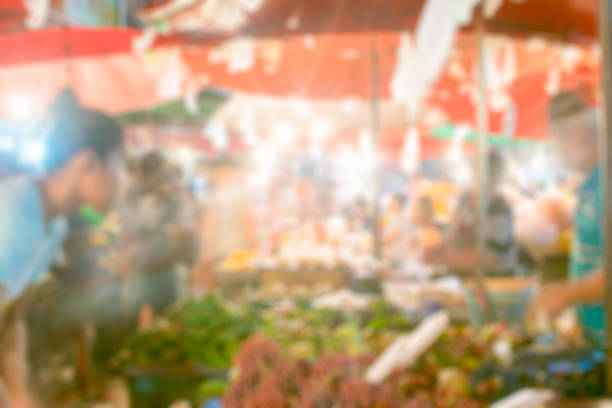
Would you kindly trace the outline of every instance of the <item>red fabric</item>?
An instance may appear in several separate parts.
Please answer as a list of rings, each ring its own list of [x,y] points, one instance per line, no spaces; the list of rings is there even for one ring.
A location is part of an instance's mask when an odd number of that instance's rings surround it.
[[[414,28],[425,0],[266,0],[262,7],[251,16],[247,24],[237,33],[261,36],[280,36],[298,33],[349,32],[379,30],[408,30]],[[487,21],[487,28],[490,32],[520,35],[544,34],[567,40],[593,40],[597,38],[597,0],[534,0],[512,1],[507,0],[495,16]],[[297,22],[297,26],[291,26],[290,22]]]
[[[247,23],[238,34],[247,34],[261,36],[279,36],[297,33],[350,32],[377,30],[404,30],[414,28],[425,0],[266,0],[262,8],[252,15]],[[520,35],[544,34],[567,40],[593,40],[597,38],[597,0],[525,0],[520,2],[506,1],[496,15],[487,22],[487,27],[490,32]],[[0,31],[10,31],[20,28],[26,15],[22,0],[0,0]],[[291,19],[300,22],[296,28],[290,29],[288,23]]]
[[[0,67],[0,119],[11,116],[7,109],[13,96],[27,97],[29,101],[32,117],[39,117],[45,114],[48,105],[60,90],[69,86],[75,91],[80,101],[86,106],[113,113],[117,113],[147,108],[166,101],[168,97],[158,91],[162,78],[148,67],[144,58],[130,54],[116,54],[104,56],[78,58],[69,62],[60,60],[34,64]]]
[[[24,19],[26,18],[27,14],[24,6],[22,0],[0,0],[0,32],[6,32],[13,31],[22,27]]]
[[[338,99],[352,97],[366,99],[370,98],[370,33],[347,33],[343,34],[324,34],[310,37],[294,36],[283,39],[262,39],[255,43],[255,61],[252,67],[244,72],[231,73],[227,61],[215,61],[211,57],[217,50],[191,46],[183,51],[183,59],[193,74],[208,74],[212,85],[237,91],[288,97],[298,96],[308,99]],[[498,93],[506,94],[516,109],[514,122],[508,120],[508,106],[499,111],[489,110],[489,131],[494,134],[500,134],[513,129],[515,137],[531,139],[548,139],[546,108],[549,97],[547,85],[553,75],[553,71],[557,69],[559,89],[585,85],[591,89],[597,89],[600,65],[597,50],[588,46],[563,46],[559,44],[542,42],[538,43],[524,39],[507,41],[498,47],[493,62],[502,69],[504,58],[515,55],[516,79],[495,88],[493,83],[489,95],[489,105],[493,107],[494,98]],[[439,81],[434,84],[424,104],[420,119],[428,127],[450,123],[476,127],[476,105],[477,79],[475,42],[472,36],[460,36]],[[377,34],[379,76],[378,93],[383,100],[390,98],[390,84],[396,61],[396,51],[399,41],[399,34],[384,32]],[[443,115],[432,122],[426,117],[436,110]],[[513,123],[512,129],[508,129],[507,123]]]
[[[119,53],[132,53],[133,41],[141,34],[140,30],[117,28],[84,28],[64,27],[30,31],[21,31],[9,34],[0,34],[0,66],[34,63],[38,62],[95,56],[100,56]],[[183,40],[177,36],[158,37],[152,47],[157,48],[177,45]]]
[[[502,7],[488,24],[489,30],[496,32],[528,35],[537,33],[550,35],[567,40],[594,40],[598,38],[597,22],[598,0],[527,0],[521,2],[505,1]]]

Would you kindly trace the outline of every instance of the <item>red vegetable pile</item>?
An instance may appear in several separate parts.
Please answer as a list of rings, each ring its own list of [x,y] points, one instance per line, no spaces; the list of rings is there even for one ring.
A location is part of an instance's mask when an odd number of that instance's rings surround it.
[[[458,370],[448,372],[443,376],[416,371],[404,371],[395,373],[381,385],[368,384],[363,378],[366,368],[373,362],[373,357],[353,357],[342,354],[324,356],[315,362],[298,361],[288,358],[280,345],[270,340],[259,337],[253,337],[245,343],[236,359],[239,375],[223,399],[223,407],[228,408],[332,408],[336,407],[349,408],[479,408],[483,405],[469,397],[469,388],[463,385],[464,378]]]

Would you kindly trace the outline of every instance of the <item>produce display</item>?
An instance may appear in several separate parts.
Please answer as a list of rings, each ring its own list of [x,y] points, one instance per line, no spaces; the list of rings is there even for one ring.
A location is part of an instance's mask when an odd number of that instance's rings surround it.
[[[295,301],[286,300],[280,303],[246,302],[239,308],[230,308],[225,300],[217,295],[209,295],[200,300],[192,301],[155,323],[150,329],[138,332],[131,337],[112,363],[115,368],[128,367],[149,367],[204,366],[210,368],[230,368],[233,356],[238,352],[241,342],[256,332],[285,346],[295,358],[314,359],[324,354],[340,351],[347,351],[354,356],[369,353],[380,353],[393,339],[395,334],[413,329],[414,324],[386,302],[379,300],[373,301],[366,312],[344,312],[322,308],[314,308],[309,300]]]
[[[396,334],[408,331],[414,327],[414,323],[404,316],[397,310],[381,299],[372,303],[366,312],[354,312],[350,313],[322,308],[312,308],[308,301],[291,305],[283,311],[272,309],[267,312],[262,325],[258,331],[262,336],[274,340],[284,347],[292,358],[311,360],[327,354],[338,352],[344,352],[355,356],[372,353],[378,354],[392,342]]]
[[[112,366],[119,368],[129,366],[148,367],[202,366],[221,369],[228,368],[241,343],[253,333],[258,324],[256,309],[231,310],[220,296],[209,295],[199,300],[190,302],[153,325],[150,329],[136,333],[127,343],[112,362]]]
[[[381,298],[372,297],[365,311],[345,311],[315,307],[315,302],[306,299],[263,302],[242,299],[241,306],[233,306],[218,295],[209,295],[202,299],[189,302],[153,325],[150,329],[136,333],[111,363],[115,369],[156,368],[170,376],[183,374],[185,367],[201,374],[194,390],[198,404],[222,395],[225,408],[360,407],[384,408],[407,407],[420,408],[483,407],[523,387],[552,387],[571,397],[599,395],[602,390],[604,351],[592,350],[544,356],[522,351],[530,340],[525,334],[500,323],[477,329],[464,326],[450,326],[430,348],[409,368],[393,372],[380,384],[369,384],[364,377],[367,369],[398,336],[413,330],[417,324]],[[219,372],[234,373],[231,377],[218,376]]]
[[[246,342],[236,360],[239,376],[224,397],[225,407],[374,407],[386,408],[403,407],[483,407],[487,398],[477,398],[470,384],[471,377],[483,361],[497,361],[500,357],[494,355],[496,345],[502,342],[512,349],[521,345],[526,341],[525,337],[503,325],[498,324],[481,329],[474,329],[466,327],[450,327],[433,346],[410,368],[392,373],[390,377],[380,385],[368,384],[364,378],[365,371],[379,353],[375,346],[365,340],[361,343],[347,342],[345,348],[335,348],[333,331],[327,334],[331,347],[324,350],[320,358],[304,359],[294,348],[299,339],[282,339],[280,343],[258,336]],[[382,320],[388,318],[388,305],[378,304],[378,312],[374,309],[362,332],[370,330],[380,335],[396,328],[402,330],[407,328],[406,318],[396,316],[389,320]],[[322,318],[332,322],[335,317],[326,311]]]
[[[573,348],[568,350],[552,351],[542,351],[526,350],[519,352],[510,366],[502,366],[490,362],[479,368],[473,376],[472,381],[476,394],[482,397],[497,397],[508,394],[521,388],[532,387],[552,389],[567,398],[590,398],[603,395],[605,388],[605,362],[607,355],[602,349],[579,349]]]
[[[236,360],[240,375],[223,398],[223,406],[227,408],[255,408],[264,407],[273,408],[300,407],[391,408],[399,407],[414,408],[445,407],[452,408],[477,408],[485,405],[469,397],[469,390],[466,378],[450,372],[441,371],[441,378],[414,371],[408,371],[395,374],[384,383],[380,385],[369,384],[363,379],[366,368],[373,361],[373,357],[352,357],[343,353],[329,355],[315,362],[308,362],[292,359],[285,354],[279,344],[261,337],[255,337],[246,342]]]

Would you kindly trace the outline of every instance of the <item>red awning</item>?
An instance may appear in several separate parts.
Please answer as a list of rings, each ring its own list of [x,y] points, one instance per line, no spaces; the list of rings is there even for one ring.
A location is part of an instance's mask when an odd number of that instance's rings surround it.
[[[0,0],[0,32],[7,32],[21,29],[24,21],[27,16],[27,12],[22,0]]]
[[[98,56],[121,53],[132,53],[134,40],[142,35],[141,30],[116,28],[103,28],[103,29],[64,27],[30,31],[21,31],[9,34],[0,34],[0,66],[33,63],[63,59]],[[156,48],[180,44],[180,40],[177,36],[157,37],[152,47]]]
[[[261,39],[245,47],[253,54],[247,57],[241,45],[232,50],[232,44],[217,48],[190,47],[183,50],[184,62],[193,75],[208,75],[213,86],[249,93],[322,100],[335,100],[352,97],[366,99],[370,98],[370,33],[330,34],[311,36],[294,36],[283,39]],[[489,80],[490,132],[496,134],[511,132],[518,137],[532,139],[547,139],[546,105],[550,94],[559,89],[582,86],[596,90],[599,79],[599,55],[596,48],[589,46],[566,45],[536,40],[491,37],[490,41]],[[419,120],[428,125],[451,123],[475,127],[476,117],[475,95],[477,90],[475,41],[473,37],[464,35],[459,38],[439,79],[434,84],[423,104]],[[380,56],[378,92],[382,99],[391,99],[391,82],[397,61],[396,50],[400,41],[400,33],[382,32],[376,36]],[[234,64],[233,59],[252,58],[251,63],[241,67]]]
[[[266,0],[256,12],[249,15],[246,22],[235,34],[242,34],[258,36],[280,36],[299,33],[354,32],[361,31],[388,31],[409,30],[414,28],[425,0]],[[487,27],[490,32],[523,35],[544,34],[567,40],[592,40],[597,38],[597,0],[532,0],[516,1],[506,0],[499,10],[488,21]],[[170,27],[180,29],[186,13],[197,13],[196,6],[190,5],[183,10],[167,16]],[[144,12],[149,13],[161,6],[154,6]]]
[[[387,30],[404,30],[413,29],[425,0],[266,0],[261,8],[251,15],[240,30],[231,34],[242,34],[260,36],[278,36],[299,33],[345,32]],[[597,38],[597,0],[530,0],[516,1],[506,0],[496,14],[488,20],[488,30],[495,33],[507,33],[513,35],[526,35],[541,34],[572,41],[593,40]],[[22,0],[0,0],[0,32],[14,31],[22,28],[27,13]],[[147,9],[150,11],[168,2],[166,1]]]

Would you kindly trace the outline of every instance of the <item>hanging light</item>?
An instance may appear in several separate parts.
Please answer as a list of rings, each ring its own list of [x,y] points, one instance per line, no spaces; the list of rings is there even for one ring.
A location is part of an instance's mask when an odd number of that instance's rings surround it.
[[[229,145],[229,138],[227,133],[227,129],[224,123],[217,121],[210,121],[206,126],[204,130],[205,136],[210,140],[214,147],[218,151],[223,151],[228,149]]]
[[[404,171],[410,174],[414,172],[418,169],[420,156],[420,135],[418,129],[412,126],[407,132],[405,136],[404,143],[401,156],[401,166]]]
[[[14,150],[15,148],[15,142],[10,136],[4,135],[5,136],[0,135],[0,151],[5,152],[10,152]]]
[[[27,119],[30,115],[32,111],[32,102],[30,97],[26,94],[14,94],[8,98],[5,102],[4,110],[10,118],[17,120],[23,120]]]
[[[312,142],[319,143],[327,139],[331,131],[331,127],[330,123],[326,120],[322,119],[317,119],[312,122],[310,129],[310,135]]]
[[[45,145],[43,141],[39,139],[31,139],[24,142],[20,150],[19,155],[19,161],[23,164],[29,167],[38,168],[42,166],[44,159],[46,150]]]
[[[459,126],[454,134],[451,147],[448,153],[447,158],[452,162],[460,162],[463,158],[463,143],[469,133],[469,128],[466,126]]]
[[[244,141],[247,146],[253,146],[257,143],[258,139],[257,128],[254,115],[251,111],[247,111],[240,119],[238,123],[238,128],[242,136]]]
[[[295,130],[291,124],[284,122],[279,122],[274,126],[273,131],[273,140],[281,146],[288,146],[295,138],[296,134]]]

